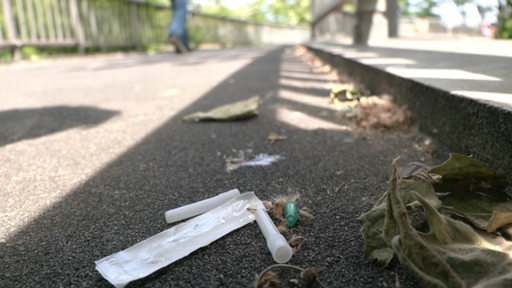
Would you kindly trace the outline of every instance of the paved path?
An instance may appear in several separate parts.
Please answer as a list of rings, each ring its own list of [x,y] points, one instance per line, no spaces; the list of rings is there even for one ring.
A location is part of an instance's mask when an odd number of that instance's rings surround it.
[[[404,163],[426,157],[427,161],[437,163],[447,155],[439,152],[434,160],[415,148],[425,137],[415,132],[374,132],[360,135],[354,132],[349,124],[339,119],[327,100],[329,77],[306,64],[287,47],[263,49],[241,49],[197,52],[180,57],[173,54],[112,56],[62,60],[0,67],[0,164],[0,287],[111,287],[94,269],[94,261],[130,246],[168,228],[164,221],[164,211],[236,188],[245,191],[254,191],[262,200],[271,200],[280,195],[300,194],[302,205],[310,208],[315,217],[286,233],[284,237],[303,236],[307,241],[289,263],[317,269],[321,279],[331,287],[394,287],[397,278],[402,287],[416,287],[415,283],[401,267],[381,270],[362,259],[363,243],[355,219],[370,208],[386,187],[389,163],[400,154]],[[255,275],[273,262],[260,230],[254,223],[240,229],[143,280],[134,282],[130,287],[249,287]],[[263,100],[258,117],[247,121],[220,123],[184,123],[179,119],[187,113],[250,97],[258,94]],[[250,156],[259,153],[280,154],[284,159],[268,167],[243,167],[229,173],[225,169],[225,160],[240,153]],[[265,143],[269,132],[285,135],[288,139],[272,144]],[[281,274],[285,287],[296,274]]]

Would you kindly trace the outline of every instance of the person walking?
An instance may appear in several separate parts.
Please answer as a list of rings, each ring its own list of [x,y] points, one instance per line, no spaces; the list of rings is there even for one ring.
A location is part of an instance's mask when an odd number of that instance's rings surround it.
[[[176,53],[186,53],[190,51],[188,40],[187,21],[187,0],[171,0],[172,20],[169,27],[168,34],[168,40],[175,48]]]

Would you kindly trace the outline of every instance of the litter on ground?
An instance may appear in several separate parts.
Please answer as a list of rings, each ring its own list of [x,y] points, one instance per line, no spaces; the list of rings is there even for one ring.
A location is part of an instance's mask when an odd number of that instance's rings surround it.
[[[350,119],[354,119],[356,126],[363,129],[399,129],[408,128],[410,125],[410,112],[408,111],[406,106],[399,107],[393,103],[392,98],[385,95],[381,97],[375,96],[362,97],[355,100],[335,102],[335,104],[340,112],[341,117]]]
[[[260,228],[275,262],[282,264],[288,262],[293,257],[293,249],[284,237],[280,233],[267,213],[262,201],[252,192],[240,193],[238,189],[234,189],[214,197],[168,211],[166,217],[169,212],[181,219],[195,215],[202,214],[187,221],[176,225],[128,248],[95,261],[96,268],[105,279],[118,288],[124,287],[130,282],[145,277],[158,270],[188,255],[194,251],[211,243],[231,232],[255,220]]]
[[[275,219],[281,222],[278,228],[280,232],[284,232],[288,231],[288,228],[292,228],[296,226],[299,221],[304,221],[313,218],[313,215],[310,213],[308,208],[306,207],[299,208],[299,203],[300,195],[294,195],[292,196],[283,196],[279,197],[273,202],[268,201],[264,202],[265,207],[266,207],[273,217]]]
[[[234,102],[232,103],[220,106],[206,112],[197,112],[187,115],[182,119],[185,121],[197,122],[204,121],[230,121],[246,119],[258,116],[258,109],[260,102],[260,97],[256,96],[246,100]]]
[[[512,224],[512,203],[504,190],[509,184],[504,175],[492,169],[481,161],[454,152],[444,164],[428,169],[414,165],[419,168],[407,169],[406,176],[401,177],[395,160],[391,167],[391,173],[387,190],[370,211],[363,214],[358,218],[365,244],[364,257],[373,260],[381,266],[387,266],[395,254],[402,265],[406,266],[423,287],[509,287],[512,282],[512,244],[510,236],[507,231]]]
[[[405,129],[409,127],[411,123],[411,115],[406,106],[398,106],[394,104],[391,96],[387,95],[377,96],[371,95],[371,91],[350,81],[335,68],[321,60],[313,54],[308,52],[303,46],[296,50],[297,55],[301,55],[306,62],[315,67],[320,67],[325,72],[330,72],[337,83],[330,83],[331,91],[329,95],[330,103],[332,103],[339,112],[341,118],[354,120],[355,126],[363,130],[374,129]]]
[[[248,166],[266,166],[285,158],[279,155],[270,155],[263,153],[257,155],[250,160],[246,160],[243,155],[239,157],[229,158],[226,161],[226,171],[230,172],[241,167]]]

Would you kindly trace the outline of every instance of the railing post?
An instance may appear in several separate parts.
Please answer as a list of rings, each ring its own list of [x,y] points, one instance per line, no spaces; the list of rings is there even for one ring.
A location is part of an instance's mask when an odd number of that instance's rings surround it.
[[[398,37],[399,31],[399,26],[398,17],[399,13],[398,0],[386,0],[386,15],[388,23],[388,36],[394,38]]]
[[[70,7],[69,7],[72,20],[72,24],[75,31],[75,35],[78,46],[79,52],[83,54],[85,51],[85,47],[86,45],[84,32],[80,18],[78,5],[77,0],[70,0]],[[87,0],[82,0],[85,1]]]
[[[315,5],[317,0],[311,0],[311,3],[310,12],[312,16],[312,20],[310,26],[310,40],[316,40],[316,31],[315,31],[317,24],[314,17],[318,16],[315,13]]]
[[[353,39],[353,44],[367,45],[369,39],[372,26],[372,20],[374,13],[376,10],[377,2],[380,0],[357,0],[356,17],[356,24],[354,28]]]
[[[20,39],[18,39],[15,26],[15,20],[13,14],[11,0],[2,0],[3,10],[4,13],[7,36],[9,42],[13,45],[12,50],[12,57],[15,62],[21,59],[21,46]]]
[[[132,41],[134,42],[136,50],[141,50],[141,36],[139,26],[139,21],[138,12],[139,8],[138,5],[144,5],[138,3],[134,1],[130,1],[130,6],[131,22],[130,20],[131,25],[131,29]]]
[[[347,0],[336,0],[324,1],[317,3],[318,0],[313,0],[311,7],[312,18],[311,27],[311,39],[314,40],[316,36],[316,32],[315,32],[317,25],[327,17],[331,15],[335,12],[339,10]]]

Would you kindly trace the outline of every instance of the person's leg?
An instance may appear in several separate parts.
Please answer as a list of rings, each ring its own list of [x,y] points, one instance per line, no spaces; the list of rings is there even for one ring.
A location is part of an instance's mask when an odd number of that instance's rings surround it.
[[[172,21],[169,28],[168,34],[172,43],[176,46],[179,51],[177,52],[186,52],[188,49],[188,39],[186,23],[187,9],[187,0],[172,0]],[[181,43],[177,43],[176,38],[178,38]],[[184,47],[178,47],[182,45]]]

